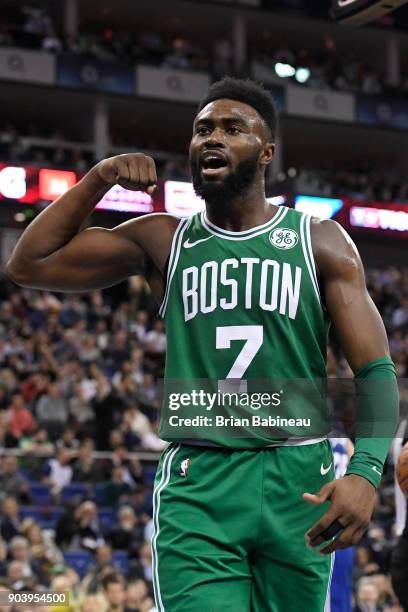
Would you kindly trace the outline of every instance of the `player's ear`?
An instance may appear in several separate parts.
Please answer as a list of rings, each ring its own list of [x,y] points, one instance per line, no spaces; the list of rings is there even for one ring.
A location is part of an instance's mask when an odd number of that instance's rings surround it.
[[[271,142],[267,142],[264,146],[262,151],[261,154],[259,161],[261,165],[268,165],[272,160],[274,156],[275,146],[275,144]]]

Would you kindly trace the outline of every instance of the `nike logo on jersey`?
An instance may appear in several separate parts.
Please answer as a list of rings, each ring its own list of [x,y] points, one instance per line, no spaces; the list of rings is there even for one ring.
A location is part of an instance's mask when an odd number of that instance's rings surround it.
[[[186,248],[191,248],[195,246],[200,243],[204,242],[214,237],[212,236],[207,237],[202,239],[200,239],[194,242],[190,242],[190,240],[189,238],[185,241],[183,246]]]
[[[322,463],[321,465],[320,472],[322,476],[324,476],[330,471],[332,464],[331,462],[330,465],[326,468],[325,469]]]
[[[378,475],[382,476],[382,473],[377,466],[372,466],[372,470],[376,472]]]

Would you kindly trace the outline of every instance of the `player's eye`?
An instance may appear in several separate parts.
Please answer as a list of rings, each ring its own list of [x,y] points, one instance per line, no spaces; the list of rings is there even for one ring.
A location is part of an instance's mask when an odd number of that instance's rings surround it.
[[[209,133],[209,128],[204,126],[200,126],[202,127],[197,128],[196,133],[199,135],[205,135]]]
[[[241,131],[238,127],[234,126],[230,126],[227,131],[228,131],[229,134],[235,135],[240,133]]]

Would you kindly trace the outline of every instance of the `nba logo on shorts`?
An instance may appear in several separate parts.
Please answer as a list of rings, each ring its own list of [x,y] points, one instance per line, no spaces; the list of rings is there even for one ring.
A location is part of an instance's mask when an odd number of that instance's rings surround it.
[[[180,467],[180,476],[185,477],[187,477],[189,468],[190,460],[188,457],[187,459],[183,460]]]
[[[272,245],[280,249],[285,250],[295,247],[298,242],[299,238],[297,232],[291,229],[285,228],[277,228],[271,232],[269,236],[269,239]]]

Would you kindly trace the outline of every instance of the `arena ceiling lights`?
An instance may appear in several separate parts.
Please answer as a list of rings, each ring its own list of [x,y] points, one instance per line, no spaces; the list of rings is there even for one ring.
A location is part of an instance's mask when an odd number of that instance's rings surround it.
[[[387,13],[395,10],[403,5],[407,4],[408,0],[333,0],[331,13],[334,19],[342,23],[349,24],[357,26],[365,24],[377,19]]]

